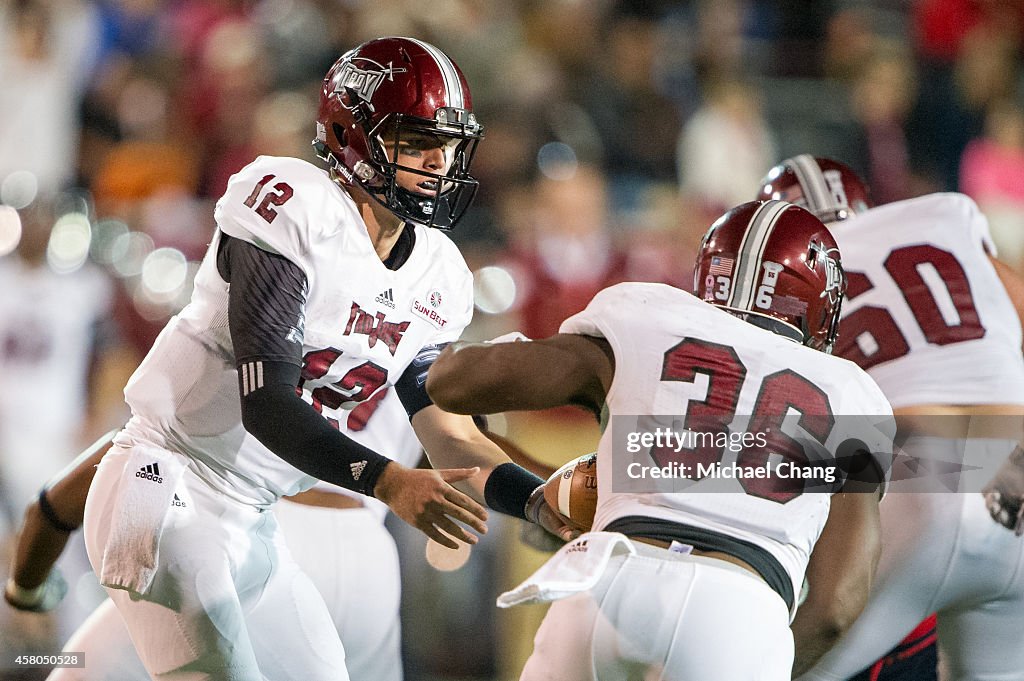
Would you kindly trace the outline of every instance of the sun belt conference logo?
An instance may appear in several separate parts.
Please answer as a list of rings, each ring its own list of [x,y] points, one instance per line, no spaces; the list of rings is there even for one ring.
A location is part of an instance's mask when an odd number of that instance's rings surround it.
[[[442,299],[442,294],[437,290],[432,290],[428,295],[425,303],[418,299],[414,299],[411,307],[413,312],[438,328],[442,328],[446,325],[448,320],[440,314],[437,308],[441,305]]]

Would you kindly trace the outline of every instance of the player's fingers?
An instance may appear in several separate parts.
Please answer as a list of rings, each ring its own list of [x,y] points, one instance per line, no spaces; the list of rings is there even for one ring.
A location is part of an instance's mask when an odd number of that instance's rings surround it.
[[[548,532],[562,540],[567,542],[580,536],[581,532],[568,524],[566,519],[556,511],[545,504],[541,509],[540,516],[540,523]]]
[[[441,531],[430,521],[425,520],[417,524],[417,528],[421,530],[426,536],[441,545],[450,549],[458,549],[458,543],[453,539]]]
[[[552,508],[545,502],[540,508],[539,513],[539,522],[550,531],[553,531],[560,527],[568,525],[568,519],[556,510]]]
[[[475,544],[479,541],[478,537],[470,532],[447,516],[441,516],[434,521],[435,526],[442,530],[448,535],[469,544]]]
[[[452,483],[461,481],[472,477],[480,472],[480,467],[470,467],[472,468],[442,469],[437,471],[445,482]]]
[[[487,528],[485,522],[488,517],[488,512],[483,506],[467,495],[454,488],[450,488],[444,491],[445,507],[445,512],[482,533],[487,533]]]

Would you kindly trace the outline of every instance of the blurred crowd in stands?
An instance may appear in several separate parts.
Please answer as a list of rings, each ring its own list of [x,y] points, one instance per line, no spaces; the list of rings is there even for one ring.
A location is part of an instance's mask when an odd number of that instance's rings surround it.
[[[192,275],[214,229],[213,208],[230,175],[261,153],[314,159],[311,143],[319,81],[338,55],[368,38],[388,34],[420,37],[446,50],[466,72],[486,135],[472,167],[482,186],[471,211],[453,234],[476,275],[478,312],[470,334],[485,338],[516,328],[533,337],[547,336],[605,285],[624,280],[660,281],[690,288],[692,256],[705,229],[723,210],[754,197],[764,171],[786,156],[805,152],[842,159],[867,178],[878,204],[943,189],[966,192],[987,215],[1002,258],[1024,270],[1024,3],[1020,0],[676,0],[150,0],[0,0],[0,432],[0,536],[10,533],[27,499],[81,447],[126,416],[119,389],[166,320],[188,300]]]

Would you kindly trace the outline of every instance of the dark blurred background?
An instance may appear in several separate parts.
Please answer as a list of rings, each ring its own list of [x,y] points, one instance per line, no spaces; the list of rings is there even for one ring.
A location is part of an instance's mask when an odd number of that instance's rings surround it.
[[[213,206],[231,174],[261,153],[310,159],[317,92],[323,75],[340,53],[378,34],[411,35],[448,51],[468,77],[486,135],[473,168],[482,185],[474,207],[453,234],[476,276],[478,315],[466,335],[485,339],[516,328],[533,337],[548,335],[602,287],[621,280],[661,281],[690,288],[692,256],[707,225],[723,211],[754,196],[765,170],[788,155],[805,152],[845,160],[867,179],[878,204],[935,191],[965,191],[987,214],[1001,257],[1017,269],[1024,265],[1024,104],[1021,82],[1024,3],[1020,0],[759,1],[469,0],[371,2],[367,0],[0,0],[0,574],[5,574],[15,526],[26,500],[85,444],[126,417],[119,390],[168,317],[188,301],[192,276],[214,228]],[[543,609],[497,612],[493,599],[545,558],[519,544],[514,522],[500,523],[464,569],[444,575],[424,565],[422,537],[396,526],[403,554],[408,679],[516,679]],[[73,585],[67,601],[51,616],[23,615],[0,606],[0,679],[40,678],[40,671],[2,669],[16,652],[54,652],[102,596],[77,543],[61,564]],[[576,413],[499,419],[500,430],[551,464],[595,447],[597,427]]]

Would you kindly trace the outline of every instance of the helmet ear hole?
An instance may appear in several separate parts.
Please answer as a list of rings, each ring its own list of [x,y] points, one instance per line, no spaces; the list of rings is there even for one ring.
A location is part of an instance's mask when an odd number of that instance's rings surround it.
[[[343,147],[347,145],[346,132],[342,126],[337,123],[332,123],[332,130],[337,140],[340,147]]]

